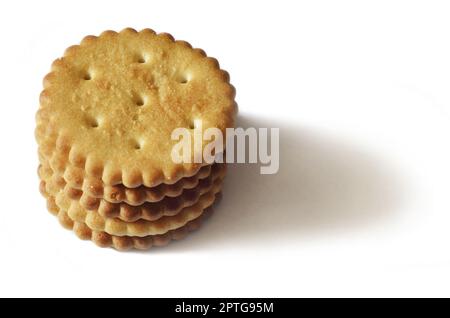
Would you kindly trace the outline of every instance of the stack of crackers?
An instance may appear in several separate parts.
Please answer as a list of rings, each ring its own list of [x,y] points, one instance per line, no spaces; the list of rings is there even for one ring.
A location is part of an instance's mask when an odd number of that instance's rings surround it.
[[[64,227],[71,229],[82,239],[90,239],[98,245],[123,250],[134,248],[141,249],[164,245],[173,240],[179,240],[198,227],[211,212],[211,207],[220,195],[226,171],[226,164],[192,160],[177,162],[173,160],[172,151],[178,141],[173,139],[172,132],[178,128],[185,128],[193,136],[199,121],[202,129],[217,128],[225,135],[226,128],[233,127],[237,108],[234,99],[235,92],[229,81],[228,73],[220,69],[218,62],[199,49],[193,49],[187,42],[174,40],[169,34],[157,34],[148,28],[139,32],[126,28],[120,32],[106,31],[99,36],[86,36],[80,44],[68,48],[63,56],[52,64],[51,72],[45,77],[37,118],[36,137],[39,148],[39,163],[40,191],[47,200],[48,210],[56,216]],[[201,141],[201,152],[205,147],[205,141]]]

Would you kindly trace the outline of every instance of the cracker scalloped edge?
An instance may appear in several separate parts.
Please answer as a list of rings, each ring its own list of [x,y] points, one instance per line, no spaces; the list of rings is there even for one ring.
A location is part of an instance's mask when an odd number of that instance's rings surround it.
[[[165,216],[174,216],[184,209],[197,203],[201,196],[209,191],[216,185],[223,182],[226,174],[226,164],[216,165],[211,175],[201,181],[197,187],[183,191],[181,195],[177,197],[167,197],[163,200],[158,202],[150,202],[140,206],[131,206],[125,203],[110,203],[104,200],[90,197],[79,191],[76,193],[67,185],[61,177],[55,177],[52,173],[51,169],[40,166],[38,169],[38,173],[41,179],[45,181],[46,192],[56,194],[62,189],[66,198],[77,201],[83,209],[95,211],[105,218],[117,218],[126,222],[133,222],[141,219],[149,221],[155,221]]]
[[[203,166],[198,173],[192,176],[183,178],[172,184],[162,183],[155,187],[150,188],[142,185],[135,188],[128,188],[123,185],[108,186],[103,184],[100,180],[95,180],[83,178],[75,183],[71,183],[69,178],[65,177],[66,173],[70,174],[72,168],[69,166],[65,167],[63,173],[53,173],[53,168],[46,158],[40,158],[41,165],[37,173],[46,178],[50,171],[59,179],[63,178],[65,182],[69,185],[69,191],[72,197],[78,196],[81,192],[85,193],[94,198],[104,199],[109,202],[114,203],[119,203],[123,202],[135,206],[143,204],[145,202],[156,202],[161,201],[165,196],[174,197],[180,195],[184,189],[191,189],[197,186],[200,180],[208,177],[215,165]]]
[[[151,221],[155,221],[165,216],[173,216],[177,214],[183,209],[193,205],[198,202],[199,198],[204,194],[211,190],[216,181],[222,183],[225,177],[225,168],[224,168],[206,178],[201,180],[197,187],[183,190],[179,196],[175,197],[166,197],[162,200],[157,202],[147,202],[138,206],[133,206],[123,202],[119,203],[111,203],[102,199],[88,197],[84,193],[78,198],[82,207],[89,210],[95,210],[102,216],[106,218],[118,218],[127,222],[133,222],[141,219]]]
[[[73,221],[65,211],[61,210],[55,202],[54,197],[49,195],[45,191],[45,187],[41,184],[41,192],[47,201],[47,208],[51,214],[57,217],[61,225],[65,228],[71,230],[82,240],[90,240],[98,246],[103,248],[110,247],[120,251],[124,251],[132,249],[143,250],[147,250],[153,247],[160,246],[164,246],[168,244],[172,241],[177,241],[183,239],[190,233],[198,229],[203,223],[213,212],[212,206],[207,209],[197,218],[190,221],[182,227],[174,230],[169,231],[164,234],[158,235],[152,235],[143,237],[117,236],[111,235],[105,232],[92,230],[85,223]]]
[[[65,198],[63,192],[59,192],[55,200],[60,208],[66,210],[71,219],[76,221],[86,223],[92,230],[103,231],[109,234],[119,236],[139,236],[139,237],[151,235],[163,234],[170,230],[178,228],[201,215],[203,211],[212,205],[216,198],[216,194],[220,192],[222,184],[217,181],[211,190],[200,197],[197,203],[191,206],[182,209],[179,213],[174,216],[165,216],[155,221],[140,220],[133,222],[126,222],[116,218],[106,218],[102,216],[95,211],[90,211],[85,209],[76,201]]]

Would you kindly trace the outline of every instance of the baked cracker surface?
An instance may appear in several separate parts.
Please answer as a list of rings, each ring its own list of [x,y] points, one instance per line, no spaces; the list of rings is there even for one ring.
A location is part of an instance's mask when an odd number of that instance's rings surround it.
[[[209,57],[201,50],[192,48],[187,42],[174,40],[169,34],[157,34],[148,28],[139,32],[132,29],[126,29],[119,32],[107,31],[98,36],[88,36],[78,45],[68,48],[63,57],[53,63],[51,71],[44,79],[44,88],[40,100],[40,108],[36,117],[37,122],[36,137],[44,158],[52,155],[52,169],[63,169],[69,163],[80,169],[68,177],[75,180],[83,179],[85,175],[100,179],[107,185],[123,184],[127,187],[136,187],[140,185],[151,187],[164,182],[173,183],[183,177],[193,175],[202,167],[200,163],[174,163],[171,159],[171,151],[176,141],[171,141],[171,133],[176,128],[193,128],[194,121],[201,120],[203,129],[218,127],[224,134],[227,127],[233,127],[237,108],[234,100],[235,92],[227,73],[220,69],[217,60]]]

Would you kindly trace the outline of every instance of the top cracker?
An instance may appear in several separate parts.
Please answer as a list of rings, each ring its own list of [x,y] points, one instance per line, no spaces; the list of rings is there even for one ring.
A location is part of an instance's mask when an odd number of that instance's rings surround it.
[[[51,71],[44,79],[44,89],[41,95],[37,121],[36,135],[41,151],[51,159],[60,161],[55,166],[71,165],[79,168],[85,175],[98,178],[108,185],[123,184],[128,187],[143,185],[151,187],[163,182],[172,183],[181,178],[195,174],[203,164],[193,163],[175,164],[171,158],[172,147],[177,141],[170,140],[172,131],[178,127],[193,128],[194,120],[201,120],[203,129],[214,127],[221,129],[224,134],[226,128],[233,127],[237,108],[234,101],[235,91],[229,80],[228,73],[220,69],[217,60],[209,57],[200,49],[193,49],[187,42],[174,40],[169,34],[157,34],[148,28],[139,32],[132,29],[126,29],[120,32],[105,31],[99,37],[89,36],[83,39],[80,45],[69,47],[63,57],[53,63]]]

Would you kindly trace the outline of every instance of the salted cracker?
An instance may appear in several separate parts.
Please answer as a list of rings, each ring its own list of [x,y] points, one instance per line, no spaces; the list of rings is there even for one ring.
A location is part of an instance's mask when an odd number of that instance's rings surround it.
[[[214,203],[221,190],[222,184],[222,180],[218,178],[214,182],[211,190],[201,195],[198,199],[196,203],[181,210],[174,216],[163,216],[155,221],[139,220],[132,222],[126,222],[117,218],[107,218],[100,215],[97,211],[87,210],[80,205],[79,201],[70,199],[65,193],[64,188],[59,185],[47,181],[51,180],[51,174],[45,174],[49,176],[48,180],[43,178],[40,185],[41,193],[45,193],[46,195],[55,197],[55,202],[60,210],[67,211],[67,215],[74,221],[84,223],[93,230],[105,232],[112,235],[119,236],[136,236],[141,237],[151,235],[159,235],[183,226],[192,220],[198,217],[209,207]]]
[[[235,92],[229,81],[228,73],[220,69],[217,60],[209,57],[201,50],[192,48],[187,42],[174,40],[169,34],[158,34],[148,29],[138,32],[132,29],[126,29],[120,32],[106,31],[98,37],[88,36],[78,45],[68,48],[63,57],[53,62],[51,72],[44,78],[44,89],[40,97],[40,108],[36,116],[36,135],[42,159],[48,159],[53,170],[64,173],[66,181],[75,182],[89,178],[100,180],[107,185],[121,184],[132,189],[141,185],[152,187],[162,183],[176,183],[180,178],[196,175],[203,163],[174,163],[171,159],[171,151],[176,141],[171,140],[172,130],[182,127],[193,130],[196,121],[201,119],[203,130],[212,127],[219,128],[225,135],[225,129],[233,126],[237,108],[234,100]],[[68,174],[65,170],[69,164],[74,167]]]

